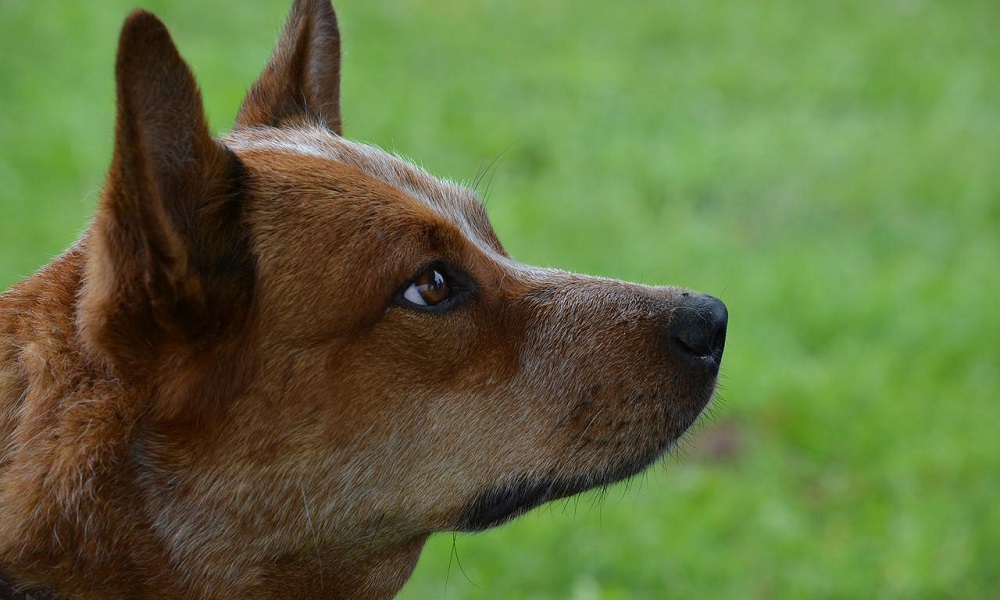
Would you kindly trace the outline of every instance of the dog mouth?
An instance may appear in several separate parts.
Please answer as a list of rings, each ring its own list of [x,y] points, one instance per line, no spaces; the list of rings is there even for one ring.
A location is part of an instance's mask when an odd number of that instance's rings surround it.
[[[501,525],[547,502],[564,498],[604,485],[608,485],[631,477],[644,470],[668,450],[668,446],[626,465],[595,474],[567,477],[522,477],[487,489],[477,494],[460,515],[456,529],[465,532],[479,532]]]
[[[670,413],[666,423],[662,425],[657,441],[650,441],[648,446],[624,460],[619,459],[604,469],[581,474],[566,475],[556,472],[539,475],[524,475],[516,476],[483,489],[473,496],[461,512],[455,527],[456,531],[473,532],[483,531],[503,524],[545,503],[575,495],[594,488],[612,484],[629,478],[645,470],[674,447],[699,417],[714,396],[714,377],[712,390],[703,396],[693,400],[688,406]]]

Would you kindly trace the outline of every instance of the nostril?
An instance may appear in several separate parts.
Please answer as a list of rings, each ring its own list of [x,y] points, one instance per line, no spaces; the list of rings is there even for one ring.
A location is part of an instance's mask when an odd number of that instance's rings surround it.
[[[686,352],[695,356],[706,356],[714,354],[724,343],[725,330],[715,331],[708,329],[702,329],[688,329],[681,332],[675,336],[674,340],[680,348]]]
[[[711,296],[700,296],[679,309],[670,328],[671,342],[686,354],[697,357],[711,357],[721,359],[725,343],[728,320],[728,312],[723,302]]]

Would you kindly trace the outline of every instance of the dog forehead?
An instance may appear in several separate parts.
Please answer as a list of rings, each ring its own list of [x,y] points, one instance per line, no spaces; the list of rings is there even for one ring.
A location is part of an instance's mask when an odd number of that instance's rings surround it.
[[[225,136],[220,140],[237,154],[248,151],[264,151],[284,154],[316,157],[348,165],[407,194],[451,222],[468,238],[482,248],[491,252],[503,251],[490,225],[482,202],[469,190],[455,183],[437,178],[409,162],[373,146],[345,139],[333,134],[323,127],[312,126],[291,129],[266,127],[239,128]]]

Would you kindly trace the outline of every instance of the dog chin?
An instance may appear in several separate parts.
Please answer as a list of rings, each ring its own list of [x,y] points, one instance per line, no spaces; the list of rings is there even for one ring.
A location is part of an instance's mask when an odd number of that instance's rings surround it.
[[[631,477],[644,470],[664,454],[674,444],[672,443],[633,462],[617,466],[601,473],[579,476],[523,477],[482,491],[467,505],[458,520],[456,530],[466,532],[483,531],[503,524],[547,502],[571,496],[599,486],[608,485]]]

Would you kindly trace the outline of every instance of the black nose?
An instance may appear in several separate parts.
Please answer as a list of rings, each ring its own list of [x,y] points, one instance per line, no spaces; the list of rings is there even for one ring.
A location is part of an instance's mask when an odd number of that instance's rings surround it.
[[[676,309],[669,331],[671,343],[683,353],[698,358],[713,358],[717,361],[721,361],[725,343],[728,315],[727,308],[722,301],[712,296],[691,294],[683,304]]]

